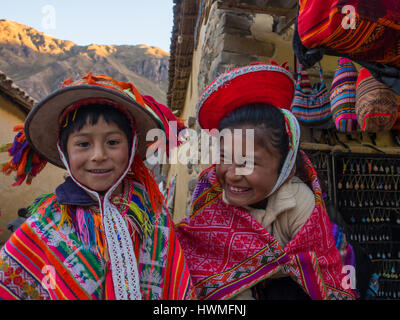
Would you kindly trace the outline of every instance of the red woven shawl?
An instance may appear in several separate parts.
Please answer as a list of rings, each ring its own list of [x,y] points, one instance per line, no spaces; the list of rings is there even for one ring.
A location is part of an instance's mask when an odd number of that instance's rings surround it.
[[[331,232],[330,222],[323,202],[321,198],[321,192],[316,173],[308,158],[303,154],[312,189],[315,195],[316,205],[310,217],[302,228],[284,249],[245,209],[228,205],[222,201],[222,191],[215,174],[215,166],[205,169],[201,174],[193,196],[191,216],[177,225],[177,234],[185,256],[197,294],[200,299],[228,299],[261,281],[270,277],[279,270],[283,271],[297,281],[312,299],[351,299],[355,298],[354,290],[343,288],[342,283],[343,277],[341,260],[340,255]]]

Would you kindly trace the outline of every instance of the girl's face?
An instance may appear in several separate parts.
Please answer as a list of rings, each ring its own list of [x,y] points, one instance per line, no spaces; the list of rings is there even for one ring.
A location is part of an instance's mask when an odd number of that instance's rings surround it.
[[[235,169],[245,166],[235,163],[234,157],[235,151],[235,144],[237,149],[241,147],[243,157],[245,157],[246,145],[246,140],[244,136],[240,145],[233,140],[231,146],[225,146],[224,138],[221,139],[221,151],[220,149],[221,159],[220,164],[216,165],[216,170],[217,178],[222,187],[225,192],[226,198],[231,205],[243,207],[246,206],[251,206],[259,208],[265,208],[267,196],[273,188],[279,175],[278,171],[281,159],[279,152],[266,141],[267,147],[260,145],[255,139],[254,144],[254,152],[250,157],[254,155],[253,170],[245,174],[241,174]],[[231,164],[224,162],[224,155],[231,159]]]
[[[101,193],[107,191],[121,176],[128,166],[129,158],[129,147],[127,138],[124,132],[113,122],[107,123],[102,116],[95,125],[85,124],[81,130],[73,132],[69,135],[67,142],[67,149],[69,160],[69,165],[71,173],[80,183],[93,190]],[[115,189],[115,193],[122,192],[122,184]]]

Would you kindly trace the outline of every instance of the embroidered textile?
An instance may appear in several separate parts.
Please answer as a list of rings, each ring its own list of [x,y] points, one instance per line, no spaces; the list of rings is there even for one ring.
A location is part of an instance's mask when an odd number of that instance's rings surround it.
[[[76,206],[68,206],[69,220],[62,222],[61,206],[55,194],[50,194],[35,202],[33,215],[13,234],[0,253],[0,298],[7,299],[115,299],[115,295],[110,277],[110,264],[107,256],[103,256],[105,239],[104,232],[99,221],[100,210],[94,206],[79,207],[83,218],[93,222],[94,226],[79,227],[79,218],[76,214]],[[183,257],[183,253],[175,235],[172,222],[166,211],[157,215],[152,212],[147,212],[149,207],[146,193],[142,185],[132,180],[125,180],[128,188],[127,196],[119,204],[120,198],[115,199],[114,205],[121,211],[121,216],[126,222],[132,241],[140,278],[140,290],[142,299],[189,299],[195,297],[190,280],[189,271]],[[144,219],[137,210],[130,210],[134,207],[141,208],[143,212],[151,215],[152,226],[147,226],[149,233],[145,233]]]
[[[399,43],[400,45],[400,3],[396,0],[376,0],[372,1],[350,0],[320,0],[316,1],[306,0],[300,0],[299,5],[298,32],[304,46],[308,48],[315,48],[320,47],[327,48],[339,53],[347,54],[349,58],[355,61],[360,60],[376,62],[399,68],[400,64]],[[347,5],[353,8],[352,14],[345,10]],[[354,27],[351,23],[351,14],[354,15]]]
[[[222,200],[222,190],[216,178],[215,165],[202,172],[193,195],[192,208],[192,215],[177,225],[177,233],[189,267],[198,298],[203,299],[229,299],[248,288],[280,271],[289,275],[298,282],[312,299],[351,299],[355,297],[352,289],[343,289],[341,285],[342,277],[342,267],[340,254],[335,245],[335,241],[331,233],[331,226],[321,196],[321,190],[315,171],[306,155],[302,152],[305,162],[312,189],[315,195],[316,204],[313,212],[305,224],[284,249],[244,208],[227,205]]]

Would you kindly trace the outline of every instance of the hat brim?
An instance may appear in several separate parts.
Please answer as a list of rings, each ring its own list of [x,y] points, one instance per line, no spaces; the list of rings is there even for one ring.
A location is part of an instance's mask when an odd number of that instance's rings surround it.
[[[136,124],[137,136],[138,143],[136,151],[143,160],[146,156],[146,134],[150,129],[160,128],[156,120],[152,114],[142,106],[129,97],[114,90],[99,86],[93,85],[80,85],[63,88],[55,91],[41,101],[31,110],[26,119],[25,124],[25,134],[27,140],[38,155],[49,162],[61,168],[65,168],[61,160],[57,149],[57,145],[59,128],[59,119],[66,108],[81,100],[95,98],[108,100],[121,106],[132,115]]]
[[[222,75],[215,80],[206,88],[199,100],[197,107],[197,117],[199,125],[203,129],[218,129],[220,121],[234,110],[248,104],[259,103],[265,103],[280,108],[290,110],[294,96],[295,88],[295,82],[290,72],[276,66],[266,65],[258,65],[235,69]]]

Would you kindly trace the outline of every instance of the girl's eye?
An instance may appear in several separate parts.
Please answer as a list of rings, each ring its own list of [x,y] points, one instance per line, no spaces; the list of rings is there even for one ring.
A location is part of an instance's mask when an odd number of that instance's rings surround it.
[[[78,142],[76,145],[79,147],[85,148],[89,146],[89,142]]]
[[[245,161],[244,164],[246,166],[254,166],[258,164],[253,161]]]

